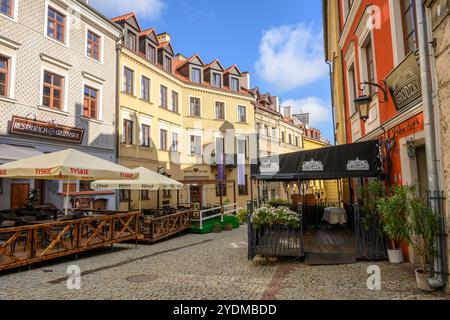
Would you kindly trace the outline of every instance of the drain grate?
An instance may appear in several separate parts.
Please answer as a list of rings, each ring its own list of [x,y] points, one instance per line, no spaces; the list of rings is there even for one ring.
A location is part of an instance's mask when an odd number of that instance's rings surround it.
[[[158,277],[154,275],[148,274],[145,274],[141,275],[137,275],[126,278],[127,281],[135,283],[139,283],[150,282],[154,281],[159,278]]]

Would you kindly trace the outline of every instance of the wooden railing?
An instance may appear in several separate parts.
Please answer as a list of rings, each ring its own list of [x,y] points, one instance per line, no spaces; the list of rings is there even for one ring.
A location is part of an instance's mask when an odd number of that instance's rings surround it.
[[[109,216],[86,218],[75,220],[58,222],[29,226],[0,229],[0,271],[26,265],[30,265],[35,263],[81,252],[130,240],[134,240],[138,238],[139,230],[139,212],[128,212]]]
[[[203,225],[204,221],[205,221],[220,217],[222,222],[224,221],[224,215],[233,215],[237,213],[241,208],[239,208],[237,203],[233,203],[235,204],[230,204],[217,207],[198,211],[198,219],[197,217],[192,219],[193,222],[199,222],[200,229],[203,229]],[[218,212],[215,214],[209,214],[212,212]]]
[[[191,227],[192,215],[192,210],[185,210],[187,211],[182,211],[172,214],[155,218],[146,216],[142,218],[144,223],[141,223],[141,235],[140,240],[151,242],[155,242],[169,237],[173,235],[177,234]]]

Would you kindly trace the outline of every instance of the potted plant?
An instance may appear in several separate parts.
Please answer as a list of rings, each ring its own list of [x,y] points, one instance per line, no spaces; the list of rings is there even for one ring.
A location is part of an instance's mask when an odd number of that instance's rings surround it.
[[[433,274],[430,264],[433,259],[437,256],[437,251],[435,245],[435,238],[439,230],[440,220],[438,215],[434,213],[432,209],[428,206],[426,202],[414,196],[408,203],[408,208],[409,218],[407,227],[409,232],[408,241],[409,245],[415,250],[415,253],[419,256],[421,263],[421,268],[416,269],[415,272],[417,284],[419,289],[430,292],[435,290],[429,285],[429,280]]]
[[[247,222],[248,212],[249,211],[245,208],[244,208],[242,209],[241,209],[237,212],[236,217],[239,221],[241,225],[242,225]]]
[[[213,233],[221,233],[222,231],[222,227],[220,223],[215,223],[213,226]]]
[[[408,199],[408,196],[410,192],[410,187],[397,187],[390,197],[380,198],[377,203],[377,208],[381,216],[382,222],[382,229],[389,239],[391,245],[391,249],[388,249],[388,255],[390,263],[399,264],[404,262],[403,254],[400,245],[400,240],[407,240],[408,237],[406,215]]]

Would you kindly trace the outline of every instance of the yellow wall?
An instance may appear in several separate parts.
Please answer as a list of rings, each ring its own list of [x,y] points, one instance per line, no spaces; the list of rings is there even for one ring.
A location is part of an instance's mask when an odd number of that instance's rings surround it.
[[[185,83],[156,67],[140,57],[124,48],[121,55],[120,84],[123,84],[123,66],[134,70],[135,95],[131,96],[122,92],[120,96],[119,145],[119,163],[130,168],[142,166],[155,171],[161,168],[173,178],[177,180],[193,179],[214,180],[218,169],[207,164],[202,164],[202,159],[197,159],[190,156],[190,133],[201,135],[203,148],[212,143],[215,145],[215,135],[222,127],[234,128],[237,134],[249,134],[254,132],[254,109],[253,105],[254,97],[195,86]],[[160,107],[160,85],[168,87],[168,106],[172,105],[172,91],[177,92],[179,97],[179,114]],[[179,155],[160,149],[160,128],[168,131],[167,145],[171,145],[173,132],[178,133]],[[123,122],[124,118],[131,118],[135,123],[134,145],[126,145],[122,143],[123,129]],[[151,125],[152,148],[140,147],[140,127],[143,122]],[[227,180],[236,180],[236,195],[240,206],[245,206],[249,196],[239,196],[237,184],[237,167],[226,168]],[[140,99],[142,74],[151,80],[150,103]],[[189,102],[191,96],[201,98],[201,117],[190,117],[189,112]],[[205,199],[204,204],[215,204],[220,202],[215,192],[215,185],[206,185],[205,190]],[[225,122],[215,120],[215,100],[224,102],[226,111]],[[238,105],[247,107],[247,123],[237,123],[237,109]],[[151,193],[149,201],[143,201],[143,208],[156,208],[156,193]],[[232,184],[228,184],[226,200],[234,201]],[[185,186],[180,193],[181,201],[188,201],[188,190]],[[138,192],[136,191],[131,199],[137,208]],[[176,205],[176,192],[172,192],[171,203]],[[250,183],[250,168],[247,163],[246,172]],[[127,208],[129,203],[121,203],[121,209]]]

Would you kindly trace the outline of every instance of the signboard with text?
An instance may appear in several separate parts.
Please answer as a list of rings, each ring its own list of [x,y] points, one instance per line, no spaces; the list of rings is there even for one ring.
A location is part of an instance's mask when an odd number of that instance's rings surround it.
[[[32,136],[51,139],[59,140],[81,144],[83,139],[84,133],[84,129],[64,126],[56,124],[21,117],[13,116],[11,122],[10,133],[17,134]]]

